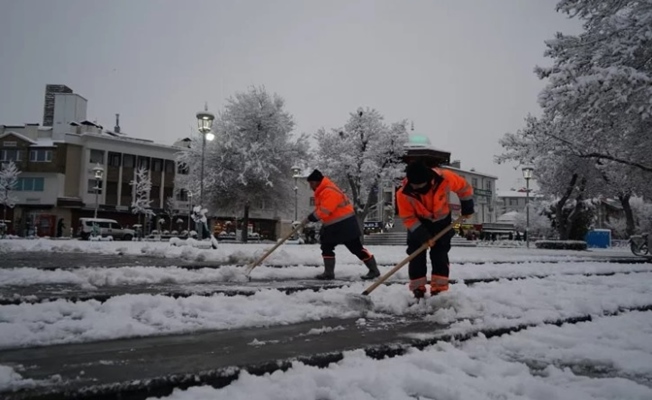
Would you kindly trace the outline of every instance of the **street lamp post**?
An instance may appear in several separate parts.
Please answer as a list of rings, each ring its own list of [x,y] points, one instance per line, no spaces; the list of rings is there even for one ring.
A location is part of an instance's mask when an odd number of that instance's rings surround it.
[[[526,245],[528,249],[530,247],[529,242],[530,242],[529,225],[530,225],[529,220],[529,182],[533,175],[533,167],[527,166],[522,168],[523,175],[526,181]]]
[[[295,182],[294,189],[295,199],[295,206],[294,221],[298,221],[298,181],[299,175],[301,171],[301,168],[295,165],[292,168],[293,177]]]
[[[215,116],[209,112],[206,104],[204,111],[201,111],[196,114],[198,125],[198,129],[202,136],[202,148],[201,161],[200,184],[200,208],[204,207],[204,169],[204,164],[206,141],[212,141],[215,137],[212,131],[212,126]],[[198,232],[199,240],[203,239],[203,228]]]
[[[100,185],[102,181],[103,177],[104,169],[100,165],[98,162],[94,168],[93,167],[94,176],[96,183],[94,188],[95,192],[95,203],[94,218],[97,219],[98,210],[99,206],[99,195]]]
[[[190,237],[191,226],[192,210],[192,194],[189,190],[187,194],[189,206],[188,223],[188,237]]]

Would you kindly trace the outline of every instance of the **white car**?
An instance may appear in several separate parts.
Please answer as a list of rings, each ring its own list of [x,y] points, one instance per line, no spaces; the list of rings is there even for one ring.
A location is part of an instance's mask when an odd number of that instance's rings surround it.
[[[111,236],[115,240],[125,240],[130,241],[135,235],[135,231],[131,229],[125,229],[115,220],[110,219],[80,218],[80,226],[79,235],[82,240],[88,240],[92,234],[94,225],[95,225],[99,231],[100,236],[105,237]]]

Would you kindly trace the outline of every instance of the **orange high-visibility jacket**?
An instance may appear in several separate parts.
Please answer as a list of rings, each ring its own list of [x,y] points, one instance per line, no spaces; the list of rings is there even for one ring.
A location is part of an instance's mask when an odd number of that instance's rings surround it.
[[[430,190],[424,194],[417,193],[409,188],[407,179],[403,179],[403,185],[397,193],[397,203],[399,214],[403,221],[405,226],[412,232],[421,225],[419,218],[436,222],[447,218],[450,213],[449,195],[451,191],[457,194],[462,202],[472,200],[473,196],[473,189],[469,183],[461,176],[449,170],[433,168],[435,175]]]
[[[354,209],[352,204],[344,193],[328,178],[324,177],[315,191],[315,210],[313,214],[317,219],[321,220],[324,226],[328,226],[355,215]]]

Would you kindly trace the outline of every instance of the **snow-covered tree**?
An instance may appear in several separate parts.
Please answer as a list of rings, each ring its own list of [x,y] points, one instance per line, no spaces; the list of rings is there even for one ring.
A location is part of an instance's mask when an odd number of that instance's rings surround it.
[[[616,218],[612,217],[605,223],[606,227],[612,230],[612,234],[614,238],[625,239],[637,233],[652,232],[652,203],[646,201],[642,198],[633,196],[626,201],[633,220],[633,227],[626,209],[625,212],[626,216],[623,218]]]
[[[173,228],[173,217],[175,213],[176,207],[176,202],[175,197],[171,196],[166,199],[164,206],[164,210],[169,219],[169,230],[171,231]]]
[[[254,87],[245,92],[241,92],[228,99],[225,110],[217,116],[213,126],[216,139],[207,143],[205,152],[204,205],[211,212],[218,209],[225,214],[233,214],[244,210],[243,225],[247,226],[250,205],[263,203],[272,208],[281,209],[289,209],[293,192],[293,182],[291,178],[291,167],[307,157],[308,143],[306,136],[293,137],[291,133],[294,127],[292,116],[284,109],[284,101],[279,95],[269,95],[265,89]],[[185,185],[195,194],[199,194],[202,144],[202,137],[194,137],[189,149],[180,153],[177,160],[190,168]],[[243,241],[247,240],[246,229],[243,229]]]
[[[615,1],[589,0],[562,0],[557,5],[557,10],[583,21],[584,32],[577,36],[557,34],[554,39],[546,42],[547,49],[545,55],[553,58],[553,65],[545,68],[539,66],[534,70],[541,79],[547,79],[548,83],[538,97],[543,113],[540,117],[527,116],[524,129],[505,135],[501,142],[506,151],[496,159],[500,162],[513,161],[524,163],[552,163],[560,158],[565,163],[583,164],[582,168],[573,172],[569,179],[557,178],[557,182],[566,182],[577,192],[582,189],[585,198],[591,193],[620,199],[627,216],[627,231],[632,232],[634,228],[633,215],[628,201],[633,194],[650,195],[652,174],[652,105],[652,3],[631,0]],[[587,188],[598,183],[602,186],[597,191]],[[557,223],[559,229],[565,228]]]
[[[561,0],[556,9],[584,21],[584,32],[577,36],[557,34],[555,39],[546,42],[547,50],[545,54],[554,60],[553,66],[546,68],[537,67],[536,72],[541,79],[548,79],[548,84],[539,96],[539,101],[544,111],[542,118],[543,123],[555,122],[543,131],[540,140],[555,148],[575,154],[580,157],[603,161],[606,168],[615,163],[652,173],[652,160],[649,156],[652,150],[652,74],[652,3],[645,1]]]
[[[554,236],[555,232],[549,215],[549,211],[554,204],[546,200],[536,200],[530,202],[529,211],[529,234],[531,239],[540,238],[550,238]],[[525,232],[527,227],[527,217],[526,212],[518,212],[515,217],[514,224],[517,230],[521,232]]]
[[[642,233],[647,232],[652,234],[652,203],[649,202],[640,197],[632,197],[630,201],[631,206],[635,219],[635,233]]]
[[[10,161],[11,162],[2,163],[0,170],[0,202],[3,206],[3,218],[2,225],[3,227],[2,232],[6,232],[7,208],[13,208],[18,201],[13,193],[15,190],[18,183],[18,177],[21,172],[16,166],[14,162]]]
[[[143,167],[139,167],[136,171],[135,178],[130,183],[134,188],[134,197],[131,205],[133,214],[138,214],[138,219],[140,224],[142,216],[152,216],[154,214],[151,208],[150,191],[151,193],[152,183],[147,168]]]
[[[362,223],[367,215],[378,202],[378,196],[382,189],[379,185],[397,183],[404,174],[404,166],[402,158],[406,151],[404,146],[408,137],[406,120],[387,125],[383,120],[383,116],[377,110],[360,108],[355,112],[350,114],[350,118],[343,128],[327,130],[322,128],[316,134],[318,164],[321,170],[347,192],[353,202],[359,222]]]

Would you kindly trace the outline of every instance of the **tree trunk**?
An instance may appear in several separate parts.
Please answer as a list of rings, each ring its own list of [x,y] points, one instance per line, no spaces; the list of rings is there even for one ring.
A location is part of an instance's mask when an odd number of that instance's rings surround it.
[[[566,222],[566,235],[566,240],[570,239],[571,233],[579,216],[580,216],[584,208],[583,197],[586,188],[587,178],[582,178],[578,189],[578,193],[575,200],[575,205],[573,209],[569,215]]]
[[[2,231],[2,236],[4,237],[8,231],[8,226],[6,221],[7,217],[6,218],[7,212],[7,204],[4,204],[3,212]]]
[[[555,206],[555,214],[556,226],[560,240],[568,240],[568,236],[570,231],[568,228],[568,222],[564,216],[563,209],[565,205],[570,197],[573,191],[578,178],[578,174],[573,174],[566,191],[562,197]]]
[[[631,197],[631,192],[626,194],[619,194],[618,197],[625,213],[626,219],[626,232],[629,238],[633,235],[635,231],[635,223],[632,209],[629,201]]]
[[[248,239],[248,231],[249,213],[249,209],[250,207],[249,202],[246,202],[244,208],[244,213],[242,229],[242,235],[241,239],[243,243],[247,243]]]

